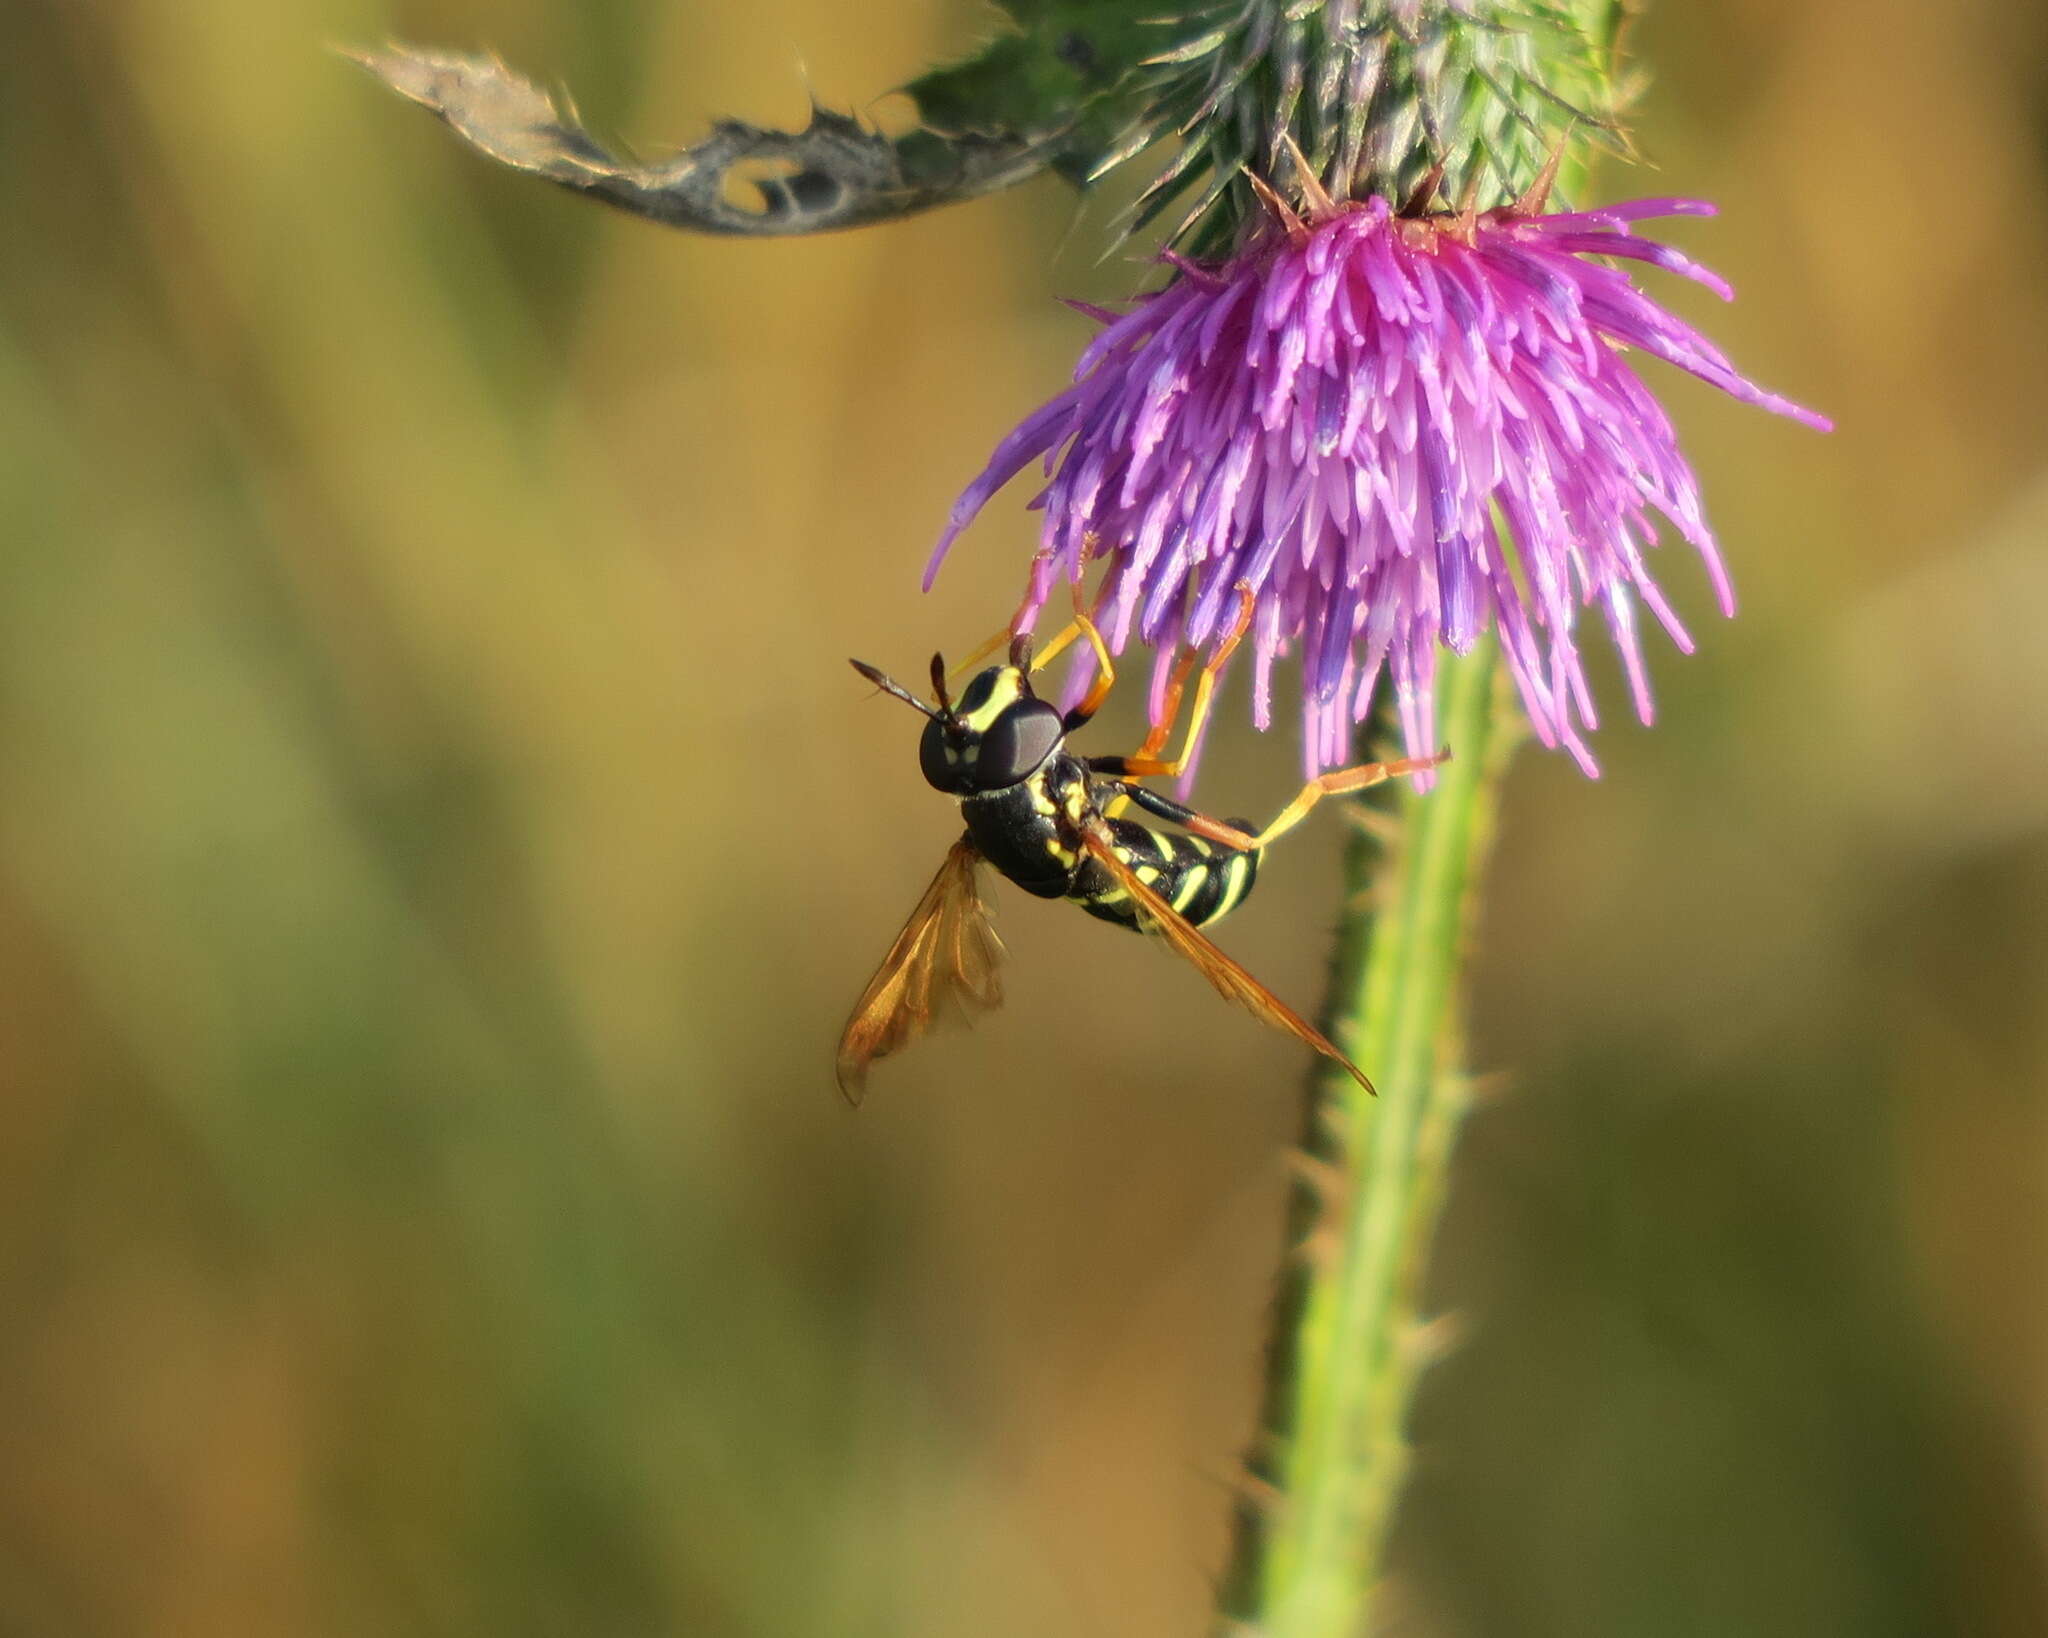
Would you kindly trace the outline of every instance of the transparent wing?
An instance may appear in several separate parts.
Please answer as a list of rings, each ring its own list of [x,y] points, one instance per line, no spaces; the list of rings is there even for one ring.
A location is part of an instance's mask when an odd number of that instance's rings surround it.
[[[930,1027],[936,1008],[951,998],[970,1016],[1002,1004],[999,966],[1004,950],[978,886],[980,855],[967,837],[957,841],[852,1011],[841,1038],[836,1061],[838,1085],[850,1103],[859,1104],[870,1064],[918,1040]]]
[[[1296,1013],[1182,916],[1117,855],[1107,831],[1085,828],[1082,839],[1084,849],[1110,872],[1131,897],[1148,929],[1163,937],[1176,952],[1188,959],[1223,996],[1249,1010],[1259,1020],[1291,1035],[1342,1066],[1369,1093],[1375,1092],[1368,1077],[1313,1025]]]

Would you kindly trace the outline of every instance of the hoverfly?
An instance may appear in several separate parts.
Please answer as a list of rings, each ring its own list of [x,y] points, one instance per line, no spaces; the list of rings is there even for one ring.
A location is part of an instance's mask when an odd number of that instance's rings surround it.
[[[1323,796],[1350,792],[1435,766],[1450,754],[1360,765],[1312,779],[1271,824],[1253,834],[1247,821],[1220,822],[1137,782],[1179,776],[1201,737],[1219,673],[1250,622],[1252,596],[1242,587],[1237,625],[1200,672],[1181,755],[1161,758],[1197,655],[1184,647],[1169,681],[1160,720],[1134,755],[1078,757],[1065,742],[1098,712],[1115,681],[1114,667],[1100,631],[1077,604],[1075,623],[1034,660],[1028,635],[1011,637],[1007,662],[979,671],[954,700],[942,657],[933,655],[930,673],[934,703],[927,703],[864,661],[850,662],[865,679],[925,715],[919,765],[929,784],[959,801],[966,827],[853,1009],[837,1051],[837,1082],[850,1103],[859,1103],[870,1064],[911,1044],[928,1029],[937,1004],[950,998],[970,1014],[999,1006],[1001,946],[978,882],[984,862],[1034,897],[1071,900],[1096,917],[1161,937],[1226,997],[1337,1062],[1371,1092],[1369,1078],[1330,1041],[1197,929],[1233,910],[1250,893],[1266,846],[1297,824]],[[1033,692],[1031,677],[1078,635],[1095,655],[1096,677],[1085,698],[1065,713]],[[1127,805],[1178,828],[1170,832],[1121,816]]]

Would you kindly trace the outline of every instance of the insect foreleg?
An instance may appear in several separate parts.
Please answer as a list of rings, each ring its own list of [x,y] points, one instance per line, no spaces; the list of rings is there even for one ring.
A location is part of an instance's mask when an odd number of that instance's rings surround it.
[[[1070,734],[1089,722],[1106,700],[1114,685],[1116,674],[1111,653],[1099,629],[1084,607],[1079,584],[1073,584],[1074,622],[1061,636],[1068,641],[1076,632],[1086,639],[1093,651],[1097,674],[1083,699],[1063,717],[1063,730]],[[1037,664],[1044,664],[1044,657]]]

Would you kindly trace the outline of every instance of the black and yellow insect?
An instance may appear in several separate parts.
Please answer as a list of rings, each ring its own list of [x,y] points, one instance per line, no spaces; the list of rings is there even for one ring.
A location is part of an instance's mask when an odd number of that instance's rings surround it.
[[[971,1012],[1000,1004],[1000,945],[978,886],[977,867],[983,861],[1035,897],[1069,899],[1097,917],[1162,937],[1197,967],[1222,994],[1343,1065],[1370,1091],[1370,1081],[1333,1044],[1197,930],[1234,909],[1252,890],[1265,847],[1300,821],[1322,796],[1356,790],[1434,765],[1445,756],[1366,764],[1313,779],[1272,823],[1254,835],[1245,821],[1219,822],[1138,782],[1144,778],[1177,776],[1200,737],[1218,675],[1249,619],[1248,595],[1235,631],[1200,671],[1183,751],[1172,761],[1160,757],[1197,656],[1184,650],[1171,680],[1162,719],[1133,756],[1077,757],[1065,742],[1099,710],[1114,682],[1114,668],[1100,633],[1085,613],[1033,663],[1028,637],[1012,638],[1007,662],[981,670],[953,700],[941,656],[931,660],[934,703],[926,703],[867,663],[851,662],[866,679],[926,715],[919,762],[929,784],[958,800],[967,827],[856,1005],[842,1036],[837,1061],[839,1085],[850,1101],[859,1102],[869,1065],[920,1037],[941,1001],[951,997]],[[1030,677],[1078,634],[1094,648],[1098,675],[1086,698],[1066,713],[1034,694]],[[1121,815],[1127,806],[1179,828],[1171,833]]]

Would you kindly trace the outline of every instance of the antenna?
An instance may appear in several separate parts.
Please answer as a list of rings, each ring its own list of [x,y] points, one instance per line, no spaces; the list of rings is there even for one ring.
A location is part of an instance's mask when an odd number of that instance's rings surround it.
[[[875,667],[856,659],[849,659],[850,663],[858,673],[880,690],[911,706],[928,717],[938,720],[943,715],[912,694]]]

